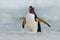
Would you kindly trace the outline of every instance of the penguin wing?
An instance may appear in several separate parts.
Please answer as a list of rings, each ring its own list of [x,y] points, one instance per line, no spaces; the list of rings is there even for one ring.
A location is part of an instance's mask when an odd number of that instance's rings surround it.
[[[26,23],[26,18],[24,18],[22,25],[23,29],[24,27],[24,26]]]
[[[50,25],[44,20],[40,18],[36,18],[37,21],[42,22],[50,27]]]

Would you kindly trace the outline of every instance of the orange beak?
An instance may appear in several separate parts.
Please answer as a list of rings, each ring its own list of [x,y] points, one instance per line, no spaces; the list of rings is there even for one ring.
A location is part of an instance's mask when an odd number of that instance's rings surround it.
[[[32,8],[28,8],[28,10],[32,10]]]

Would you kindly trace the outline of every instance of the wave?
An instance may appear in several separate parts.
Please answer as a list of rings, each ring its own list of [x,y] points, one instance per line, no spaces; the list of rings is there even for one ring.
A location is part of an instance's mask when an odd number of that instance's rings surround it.
[[[0,33],[0,40],[33,40],[31,39],[36,40],[38,39],[39,40],[57,40],[58,39],[59,40],[60,38],[60,33],[52,32],[47,33],[43,32],[44,33]]]
[[[51,15],[46,14],[42,16],[44,19],[55,22],[55,21],[59,21],[60,19],[58,16],[52,15]]]
[[[23,18],[25,16],[21,14],[20,15],[12,14],[5,13],[1,13],[0,15],[0,19],[7,19],[18,18]]]
[[[47,20],[56,21],[60,20],[59,16],[60,17],[60,5],[59,4],[60,2],[59,2],[60,0],[50,0],[49,2],[48,0],[14,0],[13,1],[11,0],[11,1],[1,1],[1,4],[2,6],[0,8],[2,9],[0,11],[4,12],[6,10],[8,13],[6,14],[4,13],[4,14],[0,13],[1,15],[0,15],[0,19],[1,17],[5,17],[5,18],[13,18],[13,17],[16,18],[17,17],[17,18],[21,18],[24,17],[27,12],[27,10],[29,6],[32,5],[35,9],[37,13],[40,16],[40,15],[43,15],[41,17],[43,17],[46,18]],[[9,12],[11,12],[10,14]],[[11,9],[14,9],[14,10]],[[21,5],[21,4],[23,4]],[[14,11],[14,10],[16,10]],[[10,11],[8,12],[8,11]],[[18,13],[18,12],[20,12]],[[56,14],[58,14],[56,15]],[[13,3],[14,2],[14,3]],[[4,4],[3,4],[4,3]],[[2,4],[3,4],[3,5]],[[4,11],[3,10],[4,10]],[[52,15],[52,16],[51,16]],[[54,16],[55,15],[55,16]]]
[[[1,13],[3,14],[0,14],[0,19],[4,20],[5,19],[23,19],[24,18],[26,14],[25,15],[23,14],[18,15],[5,13]],[[45,20],[55,22],[60,20],[60,18],[59,17],[54,15],[55,16],[52,15],[44,14],[41,16],[43,20],[44,18]]]
[[[48,7],[49,6],[57,5],[57,4],[59,5],[58,3],[60,3],[59,0],[57,1],[57,0],[50,0],[49,2],[48,0],[12,0],[12,1],[7,1],[7,0],[4,1],[1,1],[1,4],[2,6],[0,8],[7,8],[8,7],[8,8],[23,8],[27,6],[30,6],[30,5],[36,6],[36,7],[39,6],[39,7]],[[14,2],[14,3],[13,3]],[[4,3],[4,4],[3,3]],[[3,5],[2,4],[3,4]],[[22,4],[22,5],[21,4]]]

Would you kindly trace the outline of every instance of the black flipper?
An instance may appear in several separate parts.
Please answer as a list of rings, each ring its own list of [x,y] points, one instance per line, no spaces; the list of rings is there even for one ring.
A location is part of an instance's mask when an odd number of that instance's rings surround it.
[[[23,29],[26,23],[26,19],[25,17],[22,24],[22,27]]]
[[[24,28],[24,25],[21,26]]]
[[[48,24],[46,24],[50,27],[52,27]]]

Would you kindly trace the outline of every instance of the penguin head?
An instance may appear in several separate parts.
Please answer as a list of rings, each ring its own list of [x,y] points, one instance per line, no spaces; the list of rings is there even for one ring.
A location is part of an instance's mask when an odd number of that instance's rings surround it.
[[[28,9],[30,13],[33,13],[34,9],[35,8],[31,6],[30,5]]]
[[[28,6],[30,7],[27,9],[31,11],[33,8],[32,6]]]

